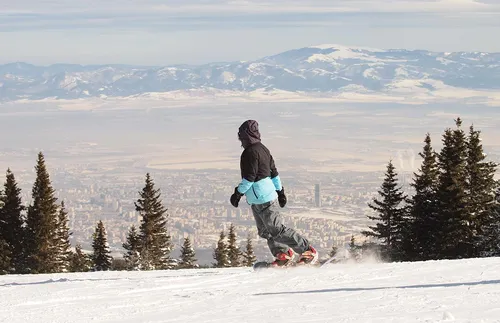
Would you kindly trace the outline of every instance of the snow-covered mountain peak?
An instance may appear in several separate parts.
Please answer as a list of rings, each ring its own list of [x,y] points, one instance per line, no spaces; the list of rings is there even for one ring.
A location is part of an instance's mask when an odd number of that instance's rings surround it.
[[[321,44],[317,45],[309,46],[309,48],[329,49],[333,49],[341,51],[349,51],[358,52],[362,51],[371,52],[384,52],[385,50],[377,48],[368,47],[360,46],[349,46],[338,44]]]
[[[335,44],[321,44],[312,46],[294,49],[249,61],[240,61],[199,65],[144,67],[113,65],[90,66],[59,64],[44,67],[23,63],[0,65],[0,101],[23,99],[40,99],[52,97],[67,99],[88,97],[115,96],[125,97],[154,92],[165,92],[209,89],[227,92],[251,92],[259,90],[289,92],[308,94],[339,95],[353,89],[363,89],[368,93],[386,96],[396,92],[399,98],[405,93],[409,96],[428,94],[429,97],[436,97],[436,91],[446,91],[447,95],[454,92],[468,93],[469,97],[494,97],[500,88],[500,53],[466,52],[434,52],[423,50],[383,49]],[[483,94],[476,91],[490,91]]]
[[[309,48],[314,48],[321,49],[321,52],[312,55],[306,60],[309,62],[321,61],[330,62],[335,61],[341,59],[359,59],[369,61],[380,61],[372,54],[379,52],[383,52],[383,50],[369,48],[355,47],[351,47],[339,45],[329,44],[313,46]]]

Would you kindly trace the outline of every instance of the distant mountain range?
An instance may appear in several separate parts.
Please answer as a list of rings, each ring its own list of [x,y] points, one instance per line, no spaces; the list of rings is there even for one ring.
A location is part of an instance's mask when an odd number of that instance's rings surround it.
[[[331,95],[347,92],[364,93],[405,93],[422,91],[429,93],[445,88],[476,90],[487,93],[500,90],[500,53],[468,52],[454,52],[450,53],[397,49],[387,50],[335,45],[321,45],[286,51],[280,54],[264,57],[255,61],[216,63],[194,66],[183,65],[154,67],[142,67],[118,65],[83,65],[60,64],[48,66],[36,66],[24,63],[15,63],[0,65],[0,101],[10,101],[22,99],[42,99],[46,98],[69,99],[96,97],[120,97],[135,96],[153,92],[165,92],[197,89],[244,92],[277,90],[291,92]]]

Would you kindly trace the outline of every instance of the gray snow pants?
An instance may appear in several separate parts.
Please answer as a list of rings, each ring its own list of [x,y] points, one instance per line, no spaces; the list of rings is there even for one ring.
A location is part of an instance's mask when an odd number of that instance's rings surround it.
[[[280,214],[278,201],[276,200],[262,204],[253,204],[251,207],[257,226],[259,236],[266,239],[271,253],[275,256],[280,252],[286,252],[288,248],[292,248],[297,253],[301,254],[309,248],[309,243],[307,239],[303,237],[292,228],[285,226],[283,219]]]

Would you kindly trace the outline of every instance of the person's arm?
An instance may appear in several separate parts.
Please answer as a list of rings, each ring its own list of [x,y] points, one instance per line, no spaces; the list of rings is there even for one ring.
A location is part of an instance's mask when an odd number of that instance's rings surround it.
[[[280,177],[273,158],[271,154],[270,159],[270,166],[271,172],[270,176],[273,183],[277,191],[281,191],[282,189],[282,185]]]
[[[273,157],[271,156],[271,162],[270,166],[271,170],[271,178],[274,185],[277,193],[278,195],[278,200],[279,204],[282,208],[286,205],[287,201],[287,200],[284,189],[281,182]]]
[[[241,194],[245,194],[247,190],[251,188],[251,187],[255,181],[257,175],[258,167],[258,157],[256,153],[252,151],[248,151],[241,155],[241,160],[240,164],[242,175],[242,180],[238,186],[238,190]]]

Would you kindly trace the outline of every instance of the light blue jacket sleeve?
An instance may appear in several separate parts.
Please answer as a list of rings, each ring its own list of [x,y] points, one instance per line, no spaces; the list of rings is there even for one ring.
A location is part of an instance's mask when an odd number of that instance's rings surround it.
[[[272,177],[272,181],[277,191],[281,191],[282,187],[281,179],[280,179],[279,175],[278,175],[273,178]]]
[[[243,178],[241,182],[238,186],[238,190],[241,194],[245,194],[247,190],[248,191],[252,186],[253,184],[254,183],[249,181],[244,178]]]

